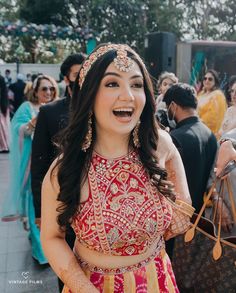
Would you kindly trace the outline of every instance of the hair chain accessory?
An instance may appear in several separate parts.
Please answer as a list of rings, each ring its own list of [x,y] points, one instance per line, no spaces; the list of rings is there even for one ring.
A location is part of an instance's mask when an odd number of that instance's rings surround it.
[[[97,60],[108,52],[111,51],[116,50],[117,52],[117,56],[114,60],[115,65],[118,70],[127,72],[131,70],[134,66],[134,62],[131,58],[127,56],[127,52],[130,52],[135,55],[135,56],[139,61],[141,63],[145,66],[142,60],[138,54],[132,49],[127,45],[123,44],[109,44],[100,47],[89,55],[87,59],[83,64],[81,69],[79,73],[79,82],[78,82],[81,89],[87,75],[89,71],[93,65]]]

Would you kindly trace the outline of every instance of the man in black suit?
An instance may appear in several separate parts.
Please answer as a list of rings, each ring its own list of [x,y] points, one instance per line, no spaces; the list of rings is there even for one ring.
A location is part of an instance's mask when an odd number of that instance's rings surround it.
[[[164,96],[163,100],[166,104],[168,109],[168,115],[170,119],[174,119],[176,123],[176,128],[170,131],[171,137],[181,156],[185,170],[193,207],[199,212],[203,204],[203,195],[206,190],[208,181],[215,159],[217,148],[217,141],[214,135],[208,127],[200,121],[196,110],[197,108],[197,100],[194,89],[189,85],[180,83],[174,85],[168,89]]]
[[[43,179],[51,164],[57,154],[57,150],[53,143],[53,140],[60,130],[66,127],[68,120],[70,98],[71,98],[74,83],[82,63],[85,58],[85,54],[74,54],[69,56],[68,56],[62,64],[60,70],[66,84],[66,96],[63,98],[48,104],[41,107],[37,120],[32,146],[31,171],[31,183],[34,200],[36,222],[40,227],[41,209],[41,187]],[[66,232],[66,240],[72,249],[73,248],[75,237],[72,228]],[[63,284],[59,282],[59,287],[61,288]]]
[[[170,131],[170,133],[172,140],[179,152],[183,162],[193,206],[198,214],[203,204],[203,197],[206,190],[209,177],[213,166],[217,148],[217,141],[214,135],[208,127],[200,121],[196,110],[197,108],[197,100],[195,91],[190,85],[178,83],[170,87],[165,94],[163,100],[167,106],[169,119],[176,121],[176,128]],[[174,242],[174,238],[167,241],[166,246],[167,252],[170,257],[172,257]]]

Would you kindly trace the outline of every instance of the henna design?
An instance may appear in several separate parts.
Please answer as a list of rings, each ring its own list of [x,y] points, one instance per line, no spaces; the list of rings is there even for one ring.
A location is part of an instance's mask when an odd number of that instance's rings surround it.
[[[67,269],[60,269],[60,274],[59,276],[62,281],[70,288],[71,292],[76,293],[89,292],[94,293],[98,293],[98,291],[93,285],[90,281],[85,275],[78,263],[77,259],[74,257],[69,261]]]

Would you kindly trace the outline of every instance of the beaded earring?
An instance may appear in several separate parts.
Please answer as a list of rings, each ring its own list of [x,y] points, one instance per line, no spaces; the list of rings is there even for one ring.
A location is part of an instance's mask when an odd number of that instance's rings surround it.
[[[82,145],[82,149],[85,153],[90,146],[92,141],[92,113],[89,114],[88,125],[88,131],[86,135],[85,140]]]
[[[133,143],[136,148],[139,148],[141,146],[140,143],[138,135],[141,122],[140,120],[139,120],[136,125],[134,129],[132,134],[133,136]]]

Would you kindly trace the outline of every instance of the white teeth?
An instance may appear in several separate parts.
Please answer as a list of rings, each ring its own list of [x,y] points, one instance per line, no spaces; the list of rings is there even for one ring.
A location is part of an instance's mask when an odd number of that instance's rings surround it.
[[[114,109],[114,111],[118,111],[123,112],[123,111],[128,112],[133,112],[133,109],[131,108],[117,108],[119,109]]]

